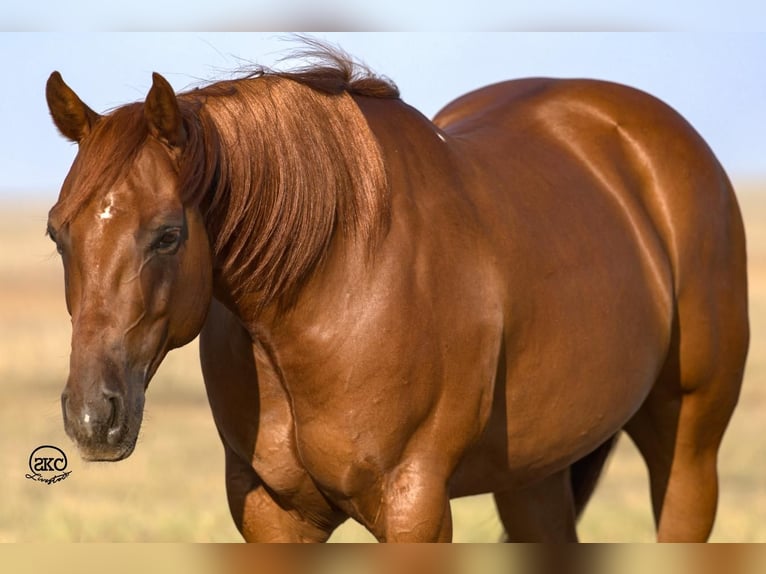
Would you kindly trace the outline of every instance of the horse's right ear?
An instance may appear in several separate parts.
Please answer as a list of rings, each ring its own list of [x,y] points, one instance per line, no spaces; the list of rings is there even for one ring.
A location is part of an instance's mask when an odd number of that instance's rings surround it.
[[[93,128],[100,115],[84,104],[71,88],[65,84],[59,72],[55,71],[50,76],[46,85],[46,98],[53,121],[62,135],[72,141],[79,143]]]

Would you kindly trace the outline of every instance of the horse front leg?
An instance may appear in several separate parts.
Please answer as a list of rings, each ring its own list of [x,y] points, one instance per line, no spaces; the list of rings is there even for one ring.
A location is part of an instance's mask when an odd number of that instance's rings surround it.
[[[299,509],[292,508],[276,499],[251,466],[225,445],[226,461],[226,488],[230,512],[239,531],[247,542],[325,542],[334,530],[345,518],[335,510],[327,506],[323,498],[315,504],[309,503]]]
[[[384,478],[381,499],[377,514],[369,527],[372,532],[380,542],[452,542],[452,521],[450,504],[446,485],[447,477],[436,465],[423,460],[408,460],[401,463]]]

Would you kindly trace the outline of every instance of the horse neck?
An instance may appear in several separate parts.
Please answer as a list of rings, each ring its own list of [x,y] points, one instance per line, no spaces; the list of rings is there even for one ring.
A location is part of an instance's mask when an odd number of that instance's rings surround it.
[[[388,215],[388,186],[380,150],[360,110],[348,94],[326,95],[291,80],[265,77],[228,83],[220,95],[206,98],[203,112],[209,119],[205,140],[216,145],[207,156],[215,155],[217,177],[201,203],[207,224],[217,273],[226,296],[241,305],[245,301],[256,312],[273,303],[288,305],[295,300],[302,286],[312,275],[338,237],[372,244],[386,226]]]

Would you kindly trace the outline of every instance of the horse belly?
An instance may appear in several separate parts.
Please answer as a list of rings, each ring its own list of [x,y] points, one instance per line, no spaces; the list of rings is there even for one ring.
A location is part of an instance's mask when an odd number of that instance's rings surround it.
[[[501,490],[516,486],[522,487],[546,477],[570,465],[595,449],[620,430],[642,403],[655,381],[656,373],[661,367],[660,355],[646,359],[647,368],[636,368],[636,375],[605,371],[599,380],[572,378],[563,374],[532,372],[507,381],[498,381],[492,413],[482,436],[464,455],[450,482],[451,496],[457,497]]]
[[[610,254],[603,255],[601,262],[608,272],[600,280],[587,273],[568,272],[566,282],[560,278],[535,284],[529,301],[515,307],[510,314],[504,345],[504,359],[499,366],[495,384],[492,413],[481,438],[464,456],[451,481],[452,496],[469,495],[533,483],[562,469],[591,452],[622,428],[640,406],[653,386],[665,360],[671,332],[672,309],[668,308],[670,281],[653,278],[641,256],[627,248],[617,260],[610,263]]]

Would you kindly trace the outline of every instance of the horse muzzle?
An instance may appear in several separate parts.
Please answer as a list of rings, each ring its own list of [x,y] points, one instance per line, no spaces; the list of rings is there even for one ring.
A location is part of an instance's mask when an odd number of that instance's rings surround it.
[[[143,393],[140,393],[139,405],[132,407],[124,394],[109,389],[103,384],[90,385],[88,394],[79,394],[68,385],[61,397],[62,411],[66,433],[77,445],[83,459],[93,461],[115,461],[123,459],[130,455],[135,447],[143,404]],[[137,410],[139,421],[135,420]]]

